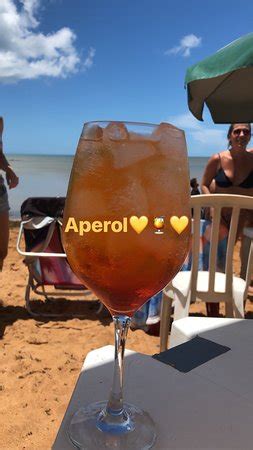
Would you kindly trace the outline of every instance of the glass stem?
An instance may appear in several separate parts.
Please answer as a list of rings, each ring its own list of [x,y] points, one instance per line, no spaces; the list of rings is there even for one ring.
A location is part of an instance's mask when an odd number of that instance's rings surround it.
[[[127,410],[123,406],[123,371],[124,355],[126,339],[131,319],[127,316],[113,316],[113,318],[115,329],[115,351],[114,370],[112,387],[110,393],[109,399],[106,406],[99,415],[96,426],[99,430],[113,435],[124,434],[134,430],[135,425]]]
[[[123,409],[123,371],[124,355],[126,339],[130,324],[131,319],[127,316],[113,316],[113,318],[115,329],[115,352],[114,367],[113,382],[107,406],[106,410],[108,414],[113,415],[118,415],[122,413]]]

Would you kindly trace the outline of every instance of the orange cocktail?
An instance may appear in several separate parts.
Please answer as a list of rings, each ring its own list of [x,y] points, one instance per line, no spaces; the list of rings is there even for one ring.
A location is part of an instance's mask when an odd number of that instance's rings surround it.
[[[164,287],[175,275],[184,261],[188,247],[189,229],[179,235],[171,228],[169,220],[171,216],[189,216],[189,195],[188,172],[185,143],[182,132],[166,124],[161,125],[144,140],[141,135],[129,132],[123,124],[110,124],[103,130],[96,124],[93,131],[96,140],[89,139],[88,132],[80,138],[71,175],[65,211],[64,226],[70,217],[75,218],[75,223],[64,236],[65,247],[70,265],[85,285],[91,288],[113,314],[125,314],[130,316],[149,298]],[[148,218],[148,226],[139,234],[133,229],[129,221],[132,216]],[[164,216],[163,235],[157,236],[153,220],[160,215]],[[81,234],[73,229],[85,220]],[[112,129],[119,128],[118,135],[114,138]],[[89,223],[93,225],[89,231]]]

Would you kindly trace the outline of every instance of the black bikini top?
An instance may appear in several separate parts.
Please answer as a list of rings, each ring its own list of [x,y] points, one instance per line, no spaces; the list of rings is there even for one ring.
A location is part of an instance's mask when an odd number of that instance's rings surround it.
[[[222,187],[226,187],[235,186],[231,181],[227,176],[224,171],[222,167],[220,167],[214,179],[215,179],[217,186]],[[238,185],[236,185],[237,187],[241,187],[246,189],[253,188],[253,169],[249,174],[245,179],[245,180]],[[220,158],[220,153],[219,156]],[[221,162],[221,157],[220,160]]]

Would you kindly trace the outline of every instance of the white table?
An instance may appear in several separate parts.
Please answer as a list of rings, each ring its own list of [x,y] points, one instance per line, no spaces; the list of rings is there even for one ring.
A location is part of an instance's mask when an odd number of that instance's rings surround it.
[[[148,356],[132,352],[127,352],[125,368],[125,400],[136,404],[149,412],[156,424],[158,438],[153,448],[162,450],[173,449],[232,449],[249,450],[253,448],[253,440],[252,436],[253,420],[253,320],[242,320],[220,328],[203,333],[202,336],[220,344],[228,346],[231,350],[201,365],[187,373],[183,373]],[[67,437],[67,429],[71,416],[78,407],[89,402],[102,400],[106,398],[111,385],[113,350],[112,346],[106,346],[88,354],[71,400],[53,446],[53,450],[69,450],[73,449]]]
[[[176,320],[172,322],[171,332],[169,342],[169,349],[182,344],[192,339],[198,335],[202,336],[203,333],[210,331],[233,324],[246,320],[244,319],[210,317],[189,317],[189,316],[182,319]]]

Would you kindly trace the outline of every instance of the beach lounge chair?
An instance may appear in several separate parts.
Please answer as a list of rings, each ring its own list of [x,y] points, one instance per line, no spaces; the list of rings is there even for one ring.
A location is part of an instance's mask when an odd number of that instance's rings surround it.
[[[174,321],[188,316],[190,304],[198,299],[209,303],[225,302],[226,312],[226,317],[244,318],[244,306],[253,269],[253,241],[251,241],[245,279],[237,277],[233,274],[233,255],[240,212],[242,209],[253,210],[253,197],[222,194],[191,196],[191,206],[193,210],[193,231],[191,263],[191,268],[180,271],[170,283],[163,289],[161,313],[160,346],[161,351],[166,350],[169,330],[171,312],[174,305]],[[209,241],[205,240],[205,236],[201,236],[201,211],[203,207],[212,207],[214,211],[212,226]],[[220,223],[221,211],[223,207],[232,208],[232,214],[229,232],[226,237],[222,236]],[[208,261],[204,261],[204,267],[200,268],[200,252],[204,248],[208,250],[203,256]],[[224,256],[224,267],[220,268],[218,263],[220,256]],[[220,244],[225,255],[219,255]],[[199,249],[202,241],[203,248]]]
[[[80,281],[72,271],[67,261],[61,242],[61,228],[65,198],[61,197],[37,197],[35,198],[29,198],[21,205],[21,221],[17,244],[17,250],[21,255],[25,256],[24,262],[28,269],[28,280],[25,295],[26,308],[32,316],[57,316],[62,314],[48,312],[47,313],[32,311],[30,297],[31,291],[43,297],[48,304],[54,299],[61,297],[72,296],[81,296],[90,292]],[[25,243],[25,250],[20,249],[21,241],[23,234]],[[71,317],[83,317],[83,315],[73,314],[72,312]],[[63,316],[69,315],[64,312]]]

